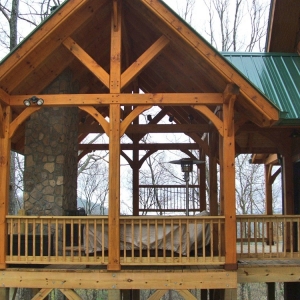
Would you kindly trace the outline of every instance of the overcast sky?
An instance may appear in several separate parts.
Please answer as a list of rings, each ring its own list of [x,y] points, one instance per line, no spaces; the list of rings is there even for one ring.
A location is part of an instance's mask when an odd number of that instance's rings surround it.
[[[194,2],[193,10],[188,16],[186,21],[200,34],[210,42],[210,38],[208,34],[210,32],[209,25],[209,11],[206,3],[213,4],[211,3],[216,2],[229,3],[225,6],[228,8],[228,22],[233,22],[233,18],[235,10],[235,6],[236,0],[162,0],[183,18],[186,5],[187,2]],[[241,5],[241,9],[242,13],[241,18],[241,22],[238,27],[238,34],[237,38],[240,43],[240,48],[236,51],[245,51],[246,45],[249,44],[249,38],[251,27],[251,23],[249,11],[250,7],[253,2],[260,3],[264,8],[264,13],[261,20],[265,20],[266,25],[269,17],[269,12],[270,0],[242,0]],[[213,11],[212,16],[213,21],[212,21],[215,34],[216,37],[219,37],[218,44],[220,44],[220,24],[218,16],[216,12],[217,11]],[[258,44],[254,49],[254,51],[261,51]],[[261,46],[265,46],[265,39],[261,44]],[[221,50],[219,45],[218,50]]]

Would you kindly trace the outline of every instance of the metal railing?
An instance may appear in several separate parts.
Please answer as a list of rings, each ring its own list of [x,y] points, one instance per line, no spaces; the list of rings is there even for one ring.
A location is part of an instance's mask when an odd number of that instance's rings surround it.
[[[139,211],[143,213],[147,212],[149,213],[154,212],[161,215],[165,215],[169,213],[174,213],[178,214],[180,212],[184,214],[186,211],[186,185],[139,185]],[[189,210],[191,214],[200,212],[199,202],[199,189],[200,189],[199,185],[189,185]]]

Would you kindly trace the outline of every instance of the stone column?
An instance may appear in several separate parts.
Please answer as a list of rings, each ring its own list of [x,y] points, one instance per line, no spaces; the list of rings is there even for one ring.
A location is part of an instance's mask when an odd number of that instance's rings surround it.
[[[25,160],[24,183],[24,199],[26,215],[64,215],[66,210],[75,210],[77,206],[77,169],[78,147],[78,108],[46,107],[32,115],[26,123],[25,136]],[[43,93],[52,94],[72,93],[73,92],[71,71],[64,71]]]
[[[74,128],[74,124],[78,125],[77,118],[77,109],[63,108],[42,108],[40,112],[36,112],[26,124],[26,133],[24,185],[25,208],[27,215],[64,215],[65,210],[76,209],[77,203],[76,197],[77,187],[77,138],[78,140],[77,128]]]

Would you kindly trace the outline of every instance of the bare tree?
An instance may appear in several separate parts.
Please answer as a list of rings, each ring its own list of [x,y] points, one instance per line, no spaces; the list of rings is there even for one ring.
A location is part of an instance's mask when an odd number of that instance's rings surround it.
[[[213,46],[222,51],[252,51],[255,47],[262,51],[264,46],[264,39],[266,35],[267,23],[267,11],[270,5],[265,3],[265,1],[257,0],[248,1],[234,0],[216,0],[210,1],[204,0],[210,16],[209,30],[205,30],[208,35]],[[213,15],[217,15],[217,22],[215,23],[212,19]]]
[[[196,21],[199,21],[200,12],[202,12],[202,16],[206,16],[201,25],[197,24],[196,28],[202,35],[208,39],[211,45],[221,51],[252,51],[255,49],[263,52],[264,48],[267,26],[269,3],[271,1],[261,0],[203,0],[201,3],[194,0],[188,0],[182,1],[177,0],[176,5],[171,2],[166,0],[167,3],[177,10],[178,14],[192,26],[196,25]]]
[[[49,16],[63,1],[59,0],[21,0],[6,0],[0,2],[0,46],[2,51],[2,57],[8,53],[31,31]],[[19,30],[20,27],[23,30]]]
[[[77,180],[78,184],[78,201],[77,205],[83,206],[83,207],[88,215],[95,214],[102,214],[107,213],[108,179],[108,151],[97,151],[88,154],[81,159],[78,164],[78,176]],[[91,137],[89,135],[82,143],[89,144],[97,143],[101,142],[105,142],[104,138],[102,134],[97,134]]]
[[[88,215],[97,214],[103,214],[107,213],[108,179],[108,168],[107,164],[102,159],[98,160],[90,159],[90,165],[87,165],[85,169],[79,174],[78,179],[78,205],[83,207]]]
[[[192,24],[194,8],[195,6],[195,0],[185,0],[185,2],[182,6],[182,1],[179,2],[181,3],[177,3],[177,10],[180,16],[191,25]]]
[[[258,164],[253,164],[249,163],[251,156],[249,155],[239,155],[236,159],[236,191],[237,213],[240,214],[260,214],[264,213],[265,204],[264,171],[263,166]]]
[[[19,0],[12,0],[10,7],[8,9],[8,2],[4,3],[7,5],[0,4],[0,11],[2,15],[6,20],[8,24],[8,31],[4,31],[5,25],[2,25],[2,32],[0,32],[1,37],[0,41],[7,49],[12,50],[17,45],[18,37],[18,24],[19,4]],[[11,163],[10,168],[10,192],[9,213],[13,215],[16,211],[18,206],[16,202],[18,192],[16,188],[15,168],[15,164],[16,156],[15,152],[11,151],[10,156]],[[8,39],[9,43],[5,43]]]
[[[251,23],[251,32],[249,36],[249,40],[247,45],[245,51],[249,52],[253,51],[255,46],[257,45],[260,51],[263,51],[265,46],[265,41],[264,39],[266,36],[267,19],[266,17],[269,6],[256,0],[252,0],[251,5],[248,5],[248,12],[250,17]]]

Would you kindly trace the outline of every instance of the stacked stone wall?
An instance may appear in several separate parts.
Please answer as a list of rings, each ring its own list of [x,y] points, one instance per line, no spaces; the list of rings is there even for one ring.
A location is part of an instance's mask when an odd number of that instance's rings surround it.
[[[25,160],[24,183],[24,199],[26,215],[64,215],[66,210],[75,210],[77,206],[77,170],[78,148],[78,108],[74,108],[42,107],[39,111],[34,113],[26,123],[25,136]],[[66,71],[61,75],[43,92],[48,94],[71,93],[74,91],[72,84],[72,75],[70,71]]]

